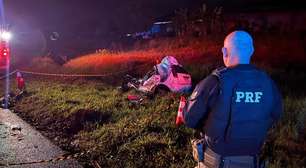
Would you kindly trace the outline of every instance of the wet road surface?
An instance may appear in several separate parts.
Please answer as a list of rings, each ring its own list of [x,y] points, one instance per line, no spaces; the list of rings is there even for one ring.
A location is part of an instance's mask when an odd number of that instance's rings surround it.
[[[19,165],[7,165],[9,164],[24,163],[53,159],[65,154],[60,148],[51,143],[48,139],[43,136],[36,130],[20,118],[15,114],[7,110],[0,109],[0,168],[4,167],[15,168],[24,168],[22,167],[31,168],[80,168],[82,167],[77,161],[72,159],[61,161],[57,161],[50,163],[42,163]]]

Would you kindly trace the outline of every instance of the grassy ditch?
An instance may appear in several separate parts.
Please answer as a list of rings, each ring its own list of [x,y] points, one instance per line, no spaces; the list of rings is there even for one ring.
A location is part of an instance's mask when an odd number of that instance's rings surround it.
[[[96,81],[84,81],[80,80],[72,82],[66,83],[54,80],[50,81],[33,79],[28,82],[28,93],[14,106],[14,111],[23,117],[52,140],[63,148],[70,151],[77,152],[98,148],[84,159],[97,160],[102,166],[109,167],[141,167],[145,165],[153,167],[168,167],[181,165],[185,168],[192,164],[189,140],[192,135],[192,131],[185,128],[175,128],[175,121],[178,96],[170,94],[164,97],[158,97],[153,101],[146,101],[143,105],[138,107],[130,104],[126,101],[127,93],[122,93],[114,87],[103,84]]]
[[[152,100],[147,100],[140,106],[133,106],[126,101],[127,93],[122,93],[113,86],[97,80],[67,79],[63,80],[30,78],[26,78],[28,93],[15,104],[13,110],[33,125],[55,143],[72,153],[95,149],[84,157],[79,159],[86,166],[90,166],[89,160],[95,160],[103,167],[194,167],[195,163],[192,158],[190,140],[193,136],[193,130],[183,127],[178,128],[174,125],[179,95],[169,94],[163,97],[159,96]],[[270,135],[263,150],[263,156],[270,161],[269,167],[303,167],[305,162],[306,147],[305,142],[306,137],[305,132],[306,99],[304,86],[295,86],[297,82],[302,82],[305,77],[305,73],[296,74],[296,77],[288,76],[284,79],[284,75],[279,71],[271,71],[272,76],[276,79],[284,95],[285,111],[281,121],[270,131]],[[12,80],[12,88],[15,88],[15,82]],[[296,89],[292,91],[294,85]]]

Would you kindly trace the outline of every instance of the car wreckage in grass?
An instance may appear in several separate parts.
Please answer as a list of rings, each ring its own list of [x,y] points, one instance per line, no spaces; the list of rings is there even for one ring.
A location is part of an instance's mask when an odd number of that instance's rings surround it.
[[[163,58],[160,64],[155,65],[152,70],[147,73],[142,79],[137,79],[127,74],[121,86],[122,91],[127,91],[132,88],[139,92],[144,94],[148,96],[153,96],[161,92],[186,93],[190,93],[192,89],[192,83],[191,76],[183,67],[173,56],[167,56]]]

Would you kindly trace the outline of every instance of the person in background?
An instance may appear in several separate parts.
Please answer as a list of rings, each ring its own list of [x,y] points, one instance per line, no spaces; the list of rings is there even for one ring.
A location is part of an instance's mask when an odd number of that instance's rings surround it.
[[[16,75],[17,89],[17,95],[20,95],[24,93],[25,91],[25,82],[24,78],[23,78],[21,73],[19,72],[18,71]]]

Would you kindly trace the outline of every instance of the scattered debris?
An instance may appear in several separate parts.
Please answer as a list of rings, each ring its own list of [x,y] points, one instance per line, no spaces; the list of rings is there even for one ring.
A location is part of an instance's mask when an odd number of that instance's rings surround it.
[[[93,164],[94,168],[102,168],[98,163],[97,161],[92,161],[92,166]]]
[[[11,128],[12,131],[18,131],[16,130],[20,131],[22,130],[22,129],[20,125],[12,125]]]
[[[128,95],[127,100],[128,98],[129,102],[137,104],[140,104],[143,100],[144,99],[137,95]]]
[[[0,106],[1,108],[10,108],[14,106],[15,100],[15,94],[11,93],[10,92],[7,96],[3,95],[0,99]],[[7,107],[6,107],[6,103],[7,103]]]
[[[18,134],[17,139],[18,141],[22,141],[24,138],[25,137],[21,134]]]
[[[67,104],[78,105],[80,104],[80,101],[72,100],[67,100],[66,102]]]
[[[55,137],[54,140],[54,141],[58,141],[59,139],[59,137]]]
[[[75,147],[79,147],[80,141],[77,139],[73,141],[72,140],[71,145]]]

